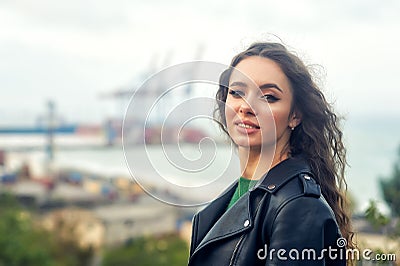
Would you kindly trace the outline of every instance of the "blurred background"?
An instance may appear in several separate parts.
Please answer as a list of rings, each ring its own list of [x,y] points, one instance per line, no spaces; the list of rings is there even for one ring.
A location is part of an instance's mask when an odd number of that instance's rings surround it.
[[[349,164],[346,174],[356,230],[364,244],[388,250],[394,249],[384,237],[397,220],[385,220],[374,227],[365,219],[365,210],[375,211],[373,217],[398,217],[393,210],[400,204],[384,194],[386,182],[394,191],[388,193],[398,199],[400,181],[389,183],[399,172],[397,152],[400,145],[399,68],[400,50],[396,48],[400,38],[400,1],[359,0],[323,2],[315,0],[293,1],[190,1],[76,1],[4,1],[0,3],[0,172],[1,201],[0,206],[0,264],[11,265],[185,265],[187,260],[191,218],[197,207],[175,207],[157,200],[145,193],[142,186],[134,181],[126,164],[122,147],[121,132],[125,111],[134,92],[150,77],[168,66],[195,60],[203,60],[228,64],[233,56],[253,42],[271,40],[284,42],[311,66],[328,99],[344,118],[343,125]],[[218,143],[225,141],[217,128],[195,123],[181,134],[180,140],[188,151],[198,150],[198,141],[210,135]],[[148,128],[129,141],[129,148],[137,157],[137,167],[141,165],[141,153],[135,150],[135,143],[143,138],[155,154],[164,154],[159,139],[162,118],[156,116]],[[169,188],[157,186],[143,168],[147,191],[163,199],[182,197],[190,201],[189,195],[177,195]],[[230,183],[224,180],[203,201],[210,200]],[[163,130],[173,139],[178,126],[172,124]],[[196,91],[187,90],[173,102],[197,95]],[[229,173],[231,180],[237,178],[238,168]],[[125,123],[134,129],[138,120]],[[228,146],[221,156],[231,154]],[[148,95],[135,95],[145,100]],[[155,88],[154,93],[163,93]]]

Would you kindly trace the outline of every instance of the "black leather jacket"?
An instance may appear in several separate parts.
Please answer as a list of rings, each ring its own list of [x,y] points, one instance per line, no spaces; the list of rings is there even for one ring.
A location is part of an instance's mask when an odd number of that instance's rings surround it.
[[[261,183],[240,198],[230,209],[226,210],[237,185],[237,181],[219,197],[194,216],[193,221],[193,228],[189,262],[189,266],[202,265],[210,266],[237,265],[346,265],[344,241],[341,237],[333,212],[320,193],[320,187],[314,180],[307,164],[302,157],[293,157],[282,162],[270,170]]]

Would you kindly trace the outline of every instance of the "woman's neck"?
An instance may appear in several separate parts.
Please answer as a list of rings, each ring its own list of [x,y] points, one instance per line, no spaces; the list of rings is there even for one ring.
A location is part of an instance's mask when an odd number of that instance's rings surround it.
[[[251,179],[259,179],[267,172],[276,165],[289,157],[289,152],[282,152],[284,153],[274,151],[266,150],[261,151],[260,149],[253,148],[249,149],[247,148],[239,147],[238,152],[240,162],[241,174],[244,178]]]

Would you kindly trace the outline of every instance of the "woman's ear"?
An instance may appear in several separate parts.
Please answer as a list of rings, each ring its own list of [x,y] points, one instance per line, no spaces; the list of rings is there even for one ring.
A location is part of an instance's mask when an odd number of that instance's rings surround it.
[[[289,127],[293,129],[298,126],[301,122],[301,116],[298,112],[294,111],[296,112],[293,112],[289,121]]]

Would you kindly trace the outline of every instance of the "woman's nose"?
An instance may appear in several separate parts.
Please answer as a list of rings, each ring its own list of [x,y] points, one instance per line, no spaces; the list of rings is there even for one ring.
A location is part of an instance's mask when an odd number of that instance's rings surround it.
[[[242,99],[242,101],[239,108],[239,112],[242,114],[247,115],[255,115],[254,107],[253,109],[251,105],[246,99]]]

